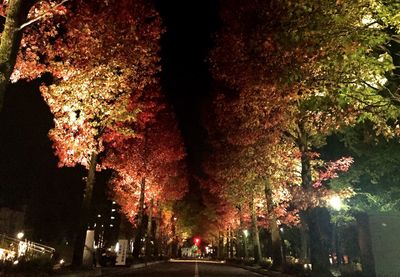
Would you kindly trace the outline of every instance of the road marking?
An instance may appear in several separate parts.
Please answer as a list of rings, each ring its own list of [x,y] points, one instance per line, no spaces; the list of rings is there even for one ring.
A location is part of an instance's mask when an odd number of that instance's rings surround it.
[[[196,261],[195,266],[195,273],[194,277],[199,277],[199,273],[198,264]]]
[[[198,260],[194,259],[182,260],[173,259],[169,259],[169,262],[180,263],[196,263],[194,262],[203,263],[210,263],[219,264],[223,264],[226,262],[224,261],[216,261],[208,260],[196,259]]]

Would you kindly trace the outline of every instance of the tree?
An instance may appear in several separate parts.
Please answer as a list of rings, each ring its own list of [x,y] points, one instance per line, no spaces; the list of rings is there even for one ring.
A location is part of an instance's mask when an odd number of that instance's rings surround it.
[[[160,21],[151,6],[143,2],[117,1],[113,3],[100,0],[98,1],[80,1],[73,6],[63,26],[65,30],[62,36],[56,37],[55,42],[44,48],[46,52],[40,52],[44,49],[40,47],[31,56],[44,56],[38,61],[46,64],[46,68],[56,79],[55,84],[42,88],[42,93],[54,116],[55,126],[49,133],[57,155],[60,159],[60,166],[74,166],[80,163],[89,169],[82,209],[82,216],[74,253],[74,265],[80,265],[82,261],[82,252],[87,226],[96,166],[99,161],[99,156],[104,150],[104,138],[110,138],[110,133],[119,133],[123,136],[135,136],[135,130],[129,127],[136,118],[141,105],[140,98],[144,91],[157,82],[156,74],[159,69],[157,52],[159,48],[158,43],[161,31]],[[136,28],[131,27],[135,21]],[[27,68],[21,68],[21,73]]]
[[[144,231],[143,221],[146,205],[148,216],[147,238],[148,242],[152,230],[151,225],[156,202],[159,210],[169,202],[182,198],[187,189],[187,181],[186,170],[183,163],[185,152],[182,139],[172,110],[163,103],[161,98],[156,97],[151,101],[161,101],[146,105],[151,108],[149,113],[154,115],[145,117],[148,119],[137,132],[138,137],[119,141],[111,140],[109,150],[104,162],[106,167],[114,169],[117,175],[112,184],[116,198],[129,220],[137,226],[135,237],[136,251],[141,249],[139,244]],[[149,250],[149,245],[145,248]],[[147,251],[147,255],[151,254]]]
[[[50,17],[56,17],[60,15],[64,15],[65,11],[63,4],[65,0],[57,4],[57,1],[48,1],[30,0],[26,1],[18,0],[11,0],[9,1],[3,1],[0,5],[0,14],[6,18],[1,36],[0,47],[0,112],[3,108],[4,96],[15,66],[17,62],[17,67],[22,66],[21,62],[17,58],[21,43],[27,48],[34,46],[37,42],[33,40],[26,39],[27,35],[31,30],[31,25],[40,20],[43,25],[38,28],[42,31],[41,36],[43,41],[55,34],[56,25],[51,25]],[[24,60],[24,66],[29,67],[29,62]],[[12,79],[15,80],[22,76],[13,76]],[[43,32],[46,27],[48,32]],[[34,67],[29,68],[33,69]]]
[[[376,86],[382,86],[384,82],[383,76],[394,68],[389,55],[384,52],[377,53],[372,51],[388,41],[388,36],[381,30],[363,24],[363,19],[373,13],[372,7],[366,0],[353,3],[304,1],[299,3],[273,1],[266,5],[260,1],[243,2],[239,1],[223,2],[222,17],[225,25],[217,38],[216,48],[211,53],[212,70],[215,78],[224,85],[243,95],[262,93],[272,98],[274,102],[264,101],[254,105],[248,105],[255,111],[274,110],[278,112],[283,124],[278,124],[278,136],[285,137],[293,141],[301,154],[302,186],[305,191],[313,191],[311,159],[313,150],[324,144],[326,136],[344,126],[352,125],[358,120],[371,119],[379,132],[393,132],[386,124],[388,118],[396,119],[399,110],[377,92]],[[330,275],[327,248],[322,242],[323,234],[314,233],[313,246],[311,253],[314,274],[321,276]],[[326,210],[311,208],[302,218],[310,224],[319,224],[314,219],[319,212],[328,215]],[[244,126],[256,126],[269,121],[268,112],[262,120],[253,116],[245,122]],[[238,17],[242,18],[241,23],[235,22]],[[316,230],[317,226],[310,228]],[[305,215],[309,213],[311,217]]]

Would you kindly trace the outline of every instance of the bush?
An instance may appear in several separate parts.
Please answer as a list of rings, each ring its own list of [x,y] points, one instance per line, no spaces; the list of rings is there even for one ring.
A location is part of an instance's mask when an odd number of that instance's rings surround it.
[[[232,258],[226,259],[226,261],[227,263],[240,264],[243,262],[243,259],[235,257],[236,258]]]
[[[0,275],[4,274],[4,276],[8,276],[12,274],[12,276],[45,276],[49,275],[52,271],[52,264],[50,258],[36,258],[28,260],[22,259],[18,261],[18,264],[15,264],[11,261],[0,262]]]
[[[285,265],[283,272],[288,274],[297,276],[301,277],[310,276],[308,271],[304,269],[304,265],[303,264],[295,263],[289,263]]]
[[[263,267],[263,268],[270,269],[273,263],[272,259],[270,258],[262,258],[259,263],[259,265]]]
[[[244,265],[249,266],[254,266],[255,264],[255,259],[253,258],[248,258],[250,259],[245,259],[244,261]]]

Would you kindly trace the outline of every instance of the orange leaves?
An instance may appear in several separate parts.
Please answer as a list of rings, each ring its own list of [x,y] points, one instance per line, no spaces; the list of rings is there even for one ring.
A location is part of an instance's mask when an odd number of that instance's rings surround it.
[[[153,34],[161,31],[159,20],[146,21],[147,16],[158,16],[147,3],[124,1],[119,1],[112,6],[106,5],[100,0],[80,1],[70,7],[66,17],[54,17],[46,19],[45,24],[28,26],[19,58],[21,62],[15,72],[22,77],[37,76],[46,71],[51,73],[57,79],[53,85],[42,89],[42,94],[54,116],[55,127],[50,133],[56,153],[60,158],[60,165],[73,166],[78,163],[87,166],[87,157],[91,152],[99,153],[104,150],[104,143],[114,146],[130,137],[136,137],[137,129],[132,127],[140,111],[144,109],[139,100],[146,88],[156,83],[158,68],[158,37]],[[33,12],[54,7],[54,16],[65,16],[65,7],[49,5]],[[130,18],[137,23],[137,28],[133,28],[126,21]],[[122,16],[118,8],[121,4],[126,8]],[[139,15],[136,8],[140,8],[141,12]],[[137,42],[138,36],[144,39]],[[146,118],[144,112],[140,119]],[[39,38],[44,32],[46,36]]]
[[[130,188],[137,193],[139,188],[138,184],[144,181],[146,185],[145,190],[145,203],[152,199],[162,205],[175,200],[182,198],[188,189],[187,182],[186,169],[184,165],[185,153],[183,142],[179,131],[175,117],[170,109],[164,103],[162,98],[151,97],[149,103],[143,102],[138,104],[143,107],[147,107],[148,110],[144,110],[146,117],[138,118],[145,121],[137,125],[141,128],[137,129],[138,137],[117,141],[111,139],[111,144],[107,144],[108,149],[104,162],[104,166],[115,170],[118,177],[110,184],[118,202],[121,206],[123,211],[127,214],[131,213],[130,209],[135,211],[138,209],[132,209],[132,205],[137,205],[137,197],[124,192],[119,188],[124,187]],[[126,200],[131,205],[125,204]],[[159,107],[167,107],[162,109]]]

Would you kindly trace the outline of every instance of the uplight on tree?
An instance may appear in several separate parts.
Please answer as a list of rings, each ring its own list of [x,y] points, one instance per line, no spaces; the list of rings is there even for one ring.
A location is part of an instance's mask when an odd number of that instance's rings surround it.
[[[343,206],[343,204],[342,200],[339,195],[335,195],[331,197],[328,200],[328,202],[329,206],[330,206],[335,210],[339,211]]]

